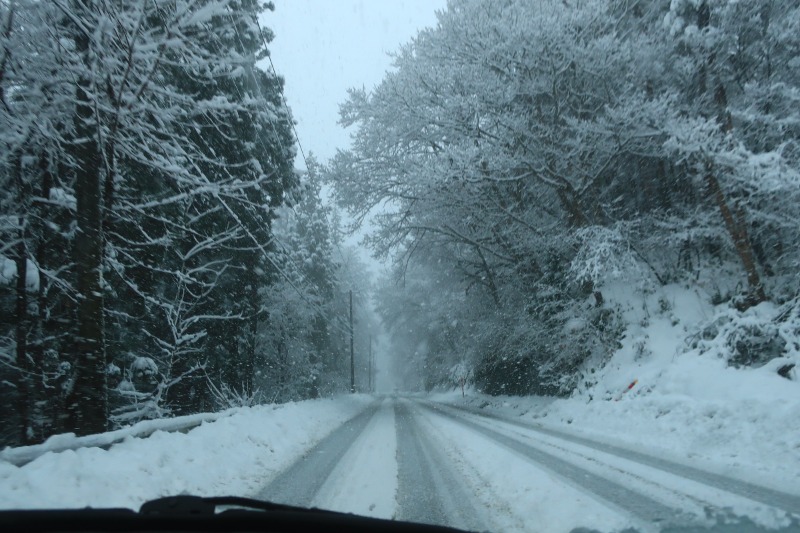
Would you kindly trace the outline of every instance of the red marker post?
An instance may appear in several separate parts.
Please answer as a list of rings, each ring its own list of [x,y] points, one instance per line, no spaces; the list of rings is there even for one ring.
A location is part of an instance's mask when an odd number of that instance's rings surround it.
[[[632,389],[638,382],[638,378],[632,381],[622,392],[615,400],[615,401],[619,401],[624,394]]]

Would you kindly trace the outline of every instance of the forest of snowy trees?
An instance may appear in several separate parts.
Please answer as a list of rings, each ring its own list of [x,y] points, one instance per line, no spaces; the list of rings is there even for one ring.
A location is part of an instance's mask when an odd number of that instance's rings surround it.
[[[146,0],[16,0],[0,3],[0,394],[4,408],[0,420],[0,444],[35,443],[56,432],[94,433],[145,418],[200,412],[260,401],[284,401],[349,390],[349,339],[346,324],[348,280],[361,276],[358,261],[347,259],[335,218],[322,204],[314,171],[301,174],[294,170],[295,146],[291,115],[282,97],[283,79],[255,65],[266,57],[271,34],[257,19],[268,7],[255,0],[152,1]]]
[[[93,433],[148,418],[333,394],[350,390],[348,293],[355,288],[359,346],[379,327],[370,311],[366,268],[345,244],[340,226],[363,226],[366,244],[392,266],[372,296],[406,387],[429,390],[466,381],[486,393],[568,395],[589,368],[601,368],[619,346],[627,324],[608,299],[608,285],[623,282],[644,293],[672,284],[695,289],[739,315],[764,303],[779,309],[771,323],[750,322],[745,332],[726,329],[735,364],[756,364],[800,347],[800,5],[776,0],[451,0],[432,27],[396,52],[394,67],[375,89],[352,90],[341,108],[341,123],[353,133],[352,146],[328,161],[306,160],[307,171],[296,172],[292,117],[283,97],[283,80],[263,63],[273,33],[257,21],[273,7],[254,0],[9,0],[0,2],[0,399],[0,445],[36,443],[57,432]],[[336,206],[323,201],[330,185]]]
[[[422,378],[425,389],[469,379],[480,390],[494,394],[569,394],[576,386],[582,369],[601,367],[618,346],[626,325],[603,296],[607,283],[622,280],[644,292],[673,283],[696,289],[739,314],[765,301],[781,308],[773,322],[724,339],[749,364],[800,349],[800,5],[776,0],[464,0],[450,2],[434,28],[425,30],[396,54],[395,67],[373,91],[353,90],[341,110],[342,125],[355,127],[352,149],[339,153],[323,172],[335,186],[337,202],[358,220],[376,213],[368,240],[375,250],[394,259],[395,272],[382,283],[377,302],[399,357],[406,358],[411,380]]]

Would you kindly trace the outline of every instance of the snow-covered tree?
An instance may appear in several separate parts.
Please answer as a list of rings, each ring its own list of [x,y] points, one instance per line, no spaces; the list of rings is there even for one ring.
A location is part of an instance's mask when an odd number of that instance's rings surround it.
[[[63,0],[52,2],[19,1],[0,5],[3,27],[0,84],[4,179],[1,245],[3,264],[11,260],[16,268],[8,283],[35,277],[38,300],[17,289],[8,345],[19,373],[16,396],[23,407],[43,404],[28,385],[40,381],[49,387],[47,374],[63,391],[64,408],[50,425],[83,433],[103,430],[107,424],[107,369],[150,356],[170,380],[199,365],[199,346],[210,338],[229,351],[215,361],[220,379],[242,383],[252,378],[259,288],[273,278],[258,274],[271,241],[271,220],[295,182],[291,118],[281,99],[282,79],[255,66],[272,34],[259,28],[258,17],[264,8],[254,0],[176,2]],[[36,438],[29,409],[20,408],[22,439]],[[211,356],[222,352],[211,343]]]
[[[476,350],[474,377],[494,390],[532,391],[569,392],[579,365],[613,351],[620,328],[604,306],[603,285],[623,271],[644,285],[675,282],[728,284],[741,308],[773,296],[780,302],[797,294],[796,266],[797,210],[796,64],[798,7],[774,2],[687,1],[666,3],[617,0],[519,2],[451,1],[434,28],[425,30],[396,54],[395,67],[373,91],[353,90],[341,109],[341,123],[356,126],[353,148],[336,156],[327,175],[335,187],[338,201],[359,221],[375,210],[376,229],[368,238],[378,253],[392,252],[404,268],[415,261],[428,266],[417,273],[435,279],[429,264],[457,273],[457,280],[429,288],[447,292],[482,293],[481,313],[467,319],[484,342]]]

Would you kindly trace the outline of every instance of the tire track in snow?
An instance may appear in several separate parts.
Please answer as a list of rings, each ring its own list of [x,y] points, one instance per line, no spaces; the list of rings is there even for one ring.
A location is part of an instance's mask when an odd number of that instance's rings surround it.
[[[771,506],[643,464],[567,441],[543,435],[529,429],[496,421],[479,420],[487,426],[523,443],[565,459],[579,467],[609,480],[614,481],[677,509],[683,509],[686,513],[700,517],[748,517],[764,527],[773,528],[791,521],[787,512]]]
[[[402,520],[454,527],[476,531],[486,529],[483,521],[478,515],[471,497],[464,489],[464,483],[457,477],[449,459],[420,426],[413,411],[408,402],[396,400],[394,405],[397,436],[398,488],[398,518]]]
[[[488,436],[475,432],[472,428],[420,406],[414,410],[420,415],[418,419],[437,444],[446,454],[464,482],[466,489],[474,498],[491,531],[527,532],[532,531],[621,531],[631,529],[642,532],[656,532],[655,528],[580,486],[531,461]]]
[[[314,497],[312,505],[320,508],[386,519],[396,518],[397,508],[397,485],[398,475],[396,459],[397,448],[395,415],[393,405],[384,401],[378,411],[371,419],[361,434],[357,437]]]
[[[268,501],[304,507],[310,507],[316,495],[347,451],[361,434],[380,407],[382,401],[376,401],[359,414],[346,422],[322,440],[291,466],[276,476],[255,498]]]
[[[695,481],[769,506],[778,508],[796,515],[800,515],[800,496],[753,484],[745,481],[706,471],[698,468],[606,443],[554,429],[529,424],[498,415],[460,406],[448,405],[445,407],[469,413],[482,418],[503,422],[545,435],[577,444],[661,470],[668,473]],[[438,412],[444,407],[441,403],[432,407]]]
[[[480,433],[531,460],[539,466],[543,467],[574,484],[595,494],[600,498],[650,524],[660,527],[668,525],[696,525],[698,521],[694,517],[630,489],[620,484],[588,471],[558,457],[526,444],[506,435],[448,411],[423,403],[425,408],[438,415],[454,421]]]

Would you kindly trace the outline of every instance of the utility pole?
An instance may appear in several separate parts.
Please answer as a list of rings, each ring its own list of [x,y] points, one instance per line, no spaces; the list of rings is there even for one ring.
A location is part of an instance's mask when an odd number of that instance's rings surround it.
[[[349,293],[350,327],[350,351],[351,389],[351,393],[355,393],[355,382],[354,359],[354,345],[353,314],[353,299],[352,290],[350,290]]]
[[[373,366],[372,343],[372,336],[370,333],[369,340],[369,360],[368,358],[369,364],[369,391],[373,393]]]

